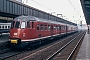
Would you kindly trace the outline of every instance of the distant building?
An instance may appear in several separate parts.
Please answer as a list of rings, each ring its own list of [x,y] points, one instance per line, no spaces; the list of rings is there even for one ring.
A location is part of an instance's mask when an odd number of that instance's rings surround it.
[[[81,26],[81,24],[77,24],[78,28],[78,29],[82,30],[80,29],[87,29],[87,25],[86,24],[82,24]]]

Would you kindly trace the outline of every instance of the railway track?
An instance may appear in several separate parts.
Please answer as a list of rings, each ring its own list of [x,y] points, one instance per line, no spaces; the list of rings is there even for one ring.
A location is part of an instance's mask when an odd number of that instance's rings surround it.
[[[0,43],[0,54],[1,54],[11,51],[11,48],[9,47],[8,42],[4,42]]]
[[[3,47],[1,48],[0,49],[0,55],[5,53],[11,51],[11,48],[7,47]]]
[[[11,51],[4,54],[2,54],[0,55],[0,59],[9,60],[46,60],[48,58],[58,50],[63,47],[67,42],[68,44],[68,40],[69,41],[82,32],[79,32],[75,34],[68,37],[64,39],[59,40],[44,46],[42,46],[36,49],[33,50],[29,49],[31,50],[19,51],[21,52],[17,51]]]
[[[47,59],[45,60],[70,60],[72,57],[74,53],[80,42],[83,38],[85,34],[85,32],[81,34],[80,34],[73,39],[65,45],[51,56]],[[82,36],[82,34],[83,34],[83,35]],[[74,57],[74,59],[75,59],[75,58]]]

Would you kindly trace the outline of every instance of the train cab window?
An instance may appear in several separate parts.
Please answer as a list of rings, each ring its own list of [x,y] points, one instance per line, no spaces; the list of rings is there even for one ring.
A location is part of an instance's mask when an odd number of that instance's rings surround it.
[[[30,21],[27,21],[27,28],[30,28]]]
[[[20,22],[16,21],[15,28],[20,28]]]
[[[22,22],[21,24],[21,28],[25,28],[26,26],[25,22]]]

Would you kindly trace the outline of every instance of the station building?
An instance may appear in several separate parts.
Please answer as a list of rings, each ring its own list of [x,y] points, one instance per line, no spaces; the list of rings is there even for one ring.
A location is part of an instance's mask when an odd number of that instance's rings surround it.
[[[59,17],[52,15],[49,13],[43,11],[35,8],[22,3],[21,2],[23,1],[21,0],[18,1],[22,1],[20,2],[19,2],[16,0],[0,0],[0,23],[5,23],[12,22],[13,19],[18,16],[25,15],[35,16],[36,17],[45,19],[49,20],[53,20],[59,22],[70,24],[75,24],[76,26],[76,24],[68,21]]]

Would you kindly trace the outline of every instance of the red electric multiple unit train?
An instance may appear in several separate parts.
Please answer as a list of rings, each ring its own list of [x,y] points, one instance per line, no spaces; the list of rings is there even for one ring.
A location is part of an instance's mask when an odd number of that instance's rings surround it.
[[[31,16],[18,16],[20,17],[16,17],[13,21],[11,25],[10,34],[10,39],[9,39],[11,46],[18,47],[22,47],[22,48],[28,45],[29,43],[29,45],[32,44],[36,44],[43,41],[44,39],[44,42],[47,38],[51,39],[49,38],[54,38],[55,36],[59,36],[65,34],[77,31],[77,26],[63,23],[49,20],[44,19]]]

